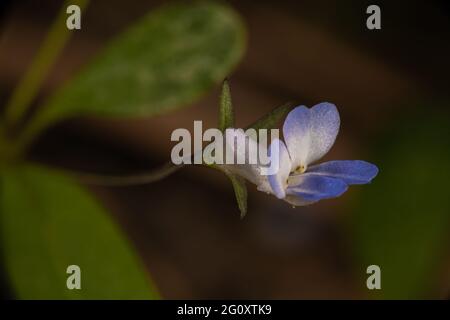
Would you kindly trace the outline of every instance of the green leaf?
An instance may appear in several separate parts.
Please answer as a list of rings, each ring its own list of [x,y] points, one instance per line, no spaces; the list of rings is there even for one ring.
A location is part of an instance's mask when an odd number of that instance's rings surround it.
[[[242,177],[235,175],[229,172],[226,172],[227,176],[228,176],[232,183],[235,194],[236,199],[241,214],[241,218],[244,218],[247,212],[247,190],[246,186],[245,181]]]
[[[1,204],[1,229],[3,256],[12,286],[18,298],[23,299],[156,299],[158,295],[133,249],[102,207],[83,189],[64,175],[36,166],[8,168],[2,177]],[[66,284],[68,276],[66,272],[69,265],[78,265],[81,269],[81,290],[68,290]]]
[[[256,130],[263,129],[272,129],[277,128],[282,119],[284,119],[287,115],[293,108],[294,104],[289,102],[281,106],[277,107],[270,112],[259,119],[247,128],[252,128]]]
[[[234,128],[234,113],[231,96],[230,88],[227,80],[225,80],[222,86],[222,90],[220,98],[219,119],[219,129],[223,132],[228,128]]]
[[[243,55],[245,47],[245,31],[240,17],[226,5],[210,1],[181,3],[164,6],[151,12],[117,38],[83,71],[58,92],[41,111],[38,122],[45,123],[69,116],[90,114],[108,116],[147,116],[159,114],[179,108],[193,102],[226,77],[236,65]]]
[[[384,129],[386,136],[380,143],[378,160],[373,161],[380,167],[380,173],[372,184],[364,187],[363,196],[354,211],[354,242],[359,256],[365,264],[361,274],[365,276],[365,267],[374,264],[381,267],[381,290],[372,290],[367,292],[377,298],[398,299],[414,299],[430,297],[431,293],[437,291],[435,286],[439,281],[440,265],[445,258],[447,236],[450,229],[450,198],[448,194],[448,181],[450,181],[450,171],[446,169],[450,161],[450,132],[447,122],[449,114],[433,115],[428,102],[423,111],[413,117],[409,117],[402,113],[392,130]],[[413,113],[413,108],[408,104],[408,113]]]

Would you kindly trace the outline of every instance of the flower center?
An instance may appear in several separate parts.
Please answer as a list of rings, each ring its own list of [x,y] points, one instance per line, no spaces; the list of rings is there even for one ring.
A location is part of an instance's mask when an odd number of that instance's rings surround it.
[[[299,173],[301,174],[305,172],[307,167],[307,166],[302,164],[298,166],[294,171],[294,173]]]

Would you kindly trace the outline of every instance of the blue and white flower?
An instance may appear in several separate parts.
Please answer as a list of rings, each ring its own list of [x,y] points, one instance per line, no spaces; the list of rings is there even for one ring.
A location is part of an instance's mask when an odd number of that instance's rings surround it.
[[[323,199],[333,198],[341,195],[347,190],[349,185],[369,183],[378,173],[378,168],[373,164],[359,160],[342,160],[332,161],[311,165],[324,156],[331,148],[334,143],[338,133],[340,124],[340,117],[335,105],[324,102],[309,108],[302,106],[295,107],[287,116],[282,129],[285,142],[279,139],[273,140],[268,150],[264,145],[260,145],[256,140],[249,136],[241,129],[234,129],[235,134],[246,141],[247,146],[263,148],[277,164],[278,169],[275,175],[262,175],[262,164],[236,164],[219,166],[223,171],[238,174],[256,185],[259,191],[266,192],[286,201],[295,206],[301,206],[311,204]],[[249,149],[243,149],[245,153]],[[247,159],[248,155],[242,155]],[[274,156],[278,152],[278,157]]]
[[[326,102],[318,104],[311,108],[299,106],[292,110],[287,116],[283,126],[283,135],[286,143],[278,139],[272,142],[269,151],[278,150],[279,154],[279,169],[277,173],[267,177],[270,190],[265,183],[259,183],[258,189],[274,194],[278,199],[283,199],[295,206],[307,205],[323,199],[338,197],[346,191],[349,185],[369,183],[378,173],[378,168],[373,164],[359,160],[331,161],[314,165],[310,165],[323,157],[330,149],[334,143],[339,130],[340,122],[339,114],[335,105]]]

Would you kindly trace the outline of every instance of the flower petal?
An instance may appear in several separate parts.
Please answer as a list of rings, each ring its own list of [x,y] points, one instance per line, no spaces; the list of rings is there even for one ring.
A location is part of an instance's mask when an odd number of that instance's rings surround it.
[[[348,184],[365,184],[370,182],[378,173],[378,168],[373,164],[364,161],[358,160],[346,160],[342,161],[332,161],[323,163],[309,167],[307,172],[311,174],[320,175],[329,177],[338,178],[342,180]]]
[[[240,156],[241,157],[246,160],[244,164],[225,164],[218,166],[220,168],[224,170],[238,175],[248,180],[258,186],[258,190],[265,192],[271,192],[271,188],[267,179],[267,176],[261,175],[261,166],[257,163],[251,163],[249,154],[249,150],[257,150],[262,147],[256,140],[249,136],[241,129],[226,129],[235,135],[237,139],[231,140],[225,139],[225,153],[230,152],[234,152],[233,158],[236,162]],[[245,148],[239,148],[237,145],[237,141],[245,141]]]
[[[292,168],[294,169],[307,162],[306,161],[310,143],[310,127],[311,123],[310,118],[310,109],[304,106],[298,106],[291,111],[287,116],[283,125],[283,134],[292,163]]]
[[[293,169],[301,166],[305,166],[319,159],[328,152],[334,143],[339,130],[340,120],[336,106],[330,103],[325,102],[316,105],[310,109],[304,106],[300,106],[292,110],[286,118],[283,128],[283,133],[291,159],[293,163]]]
[[[311,130],[310,134],[311,144],[307,158],[306,163],[309,164],[321,158],[330,150],[334,143],[338,133],[340,124],[340,119],[339,114],[335,105],[330,103],[325,102],[316,105],[311,108]]]
[[[332,198],[340,196],[347,190],[348,186],[343,180],[329,177],[306,173],[304,174],[294,175],[289,178],[289,186],[287,190],[287,194],[301,196],[303,200],[312,201],[317,201],[323,199]]]
[[[269,155],[274,163],[273,163],[276,173],[268,176],[268,180],[273,192],[277,198],[281,199],[286,196],[285,190],[287,187],[287,182],[291,168],[291,161],[286,147],[284,143],[278,139],[274,139],[271,144],[269,151]]]
[[[283,200],[289,203],[295,207],[296,206],[304,206],[312,204],[318,201],[313,201],[304,199],[302,196],[298,195],[286,195],[286,196]]]

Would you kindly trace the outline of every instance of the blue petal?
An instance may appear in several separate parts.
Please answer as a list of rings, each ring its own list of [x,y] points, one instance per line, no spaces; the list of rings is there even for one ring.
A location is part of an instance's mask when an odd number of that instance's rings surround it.
[[[323,199],[332,198],[337,197],[341,195],[347,190],[348,186],[343,180],[319,175],[304,173],[305,174],[296,175],[294,179],[290,179],[289,184],[287,191],[288,195],[294,195],[299,196],[303,199],[307,201],[317,201]],[[296,184],[292,185],[292,181],[296,181]]]
[[[308,173],[335,178],[339,178],[349,185],[354,184],[365,184],[370,182],[378,173],[378,168],[373,164],[364,161],[358,160],[346,160],[344,161],[332,161],[323,163],[309,167],[307,171]]]
[[[303,198],[299,195],[287,195],[283,200],[289,203],[293,206],[295,207],[298,206],[304,206],[312,204],[317,202],[317,200],[307,200]]]

